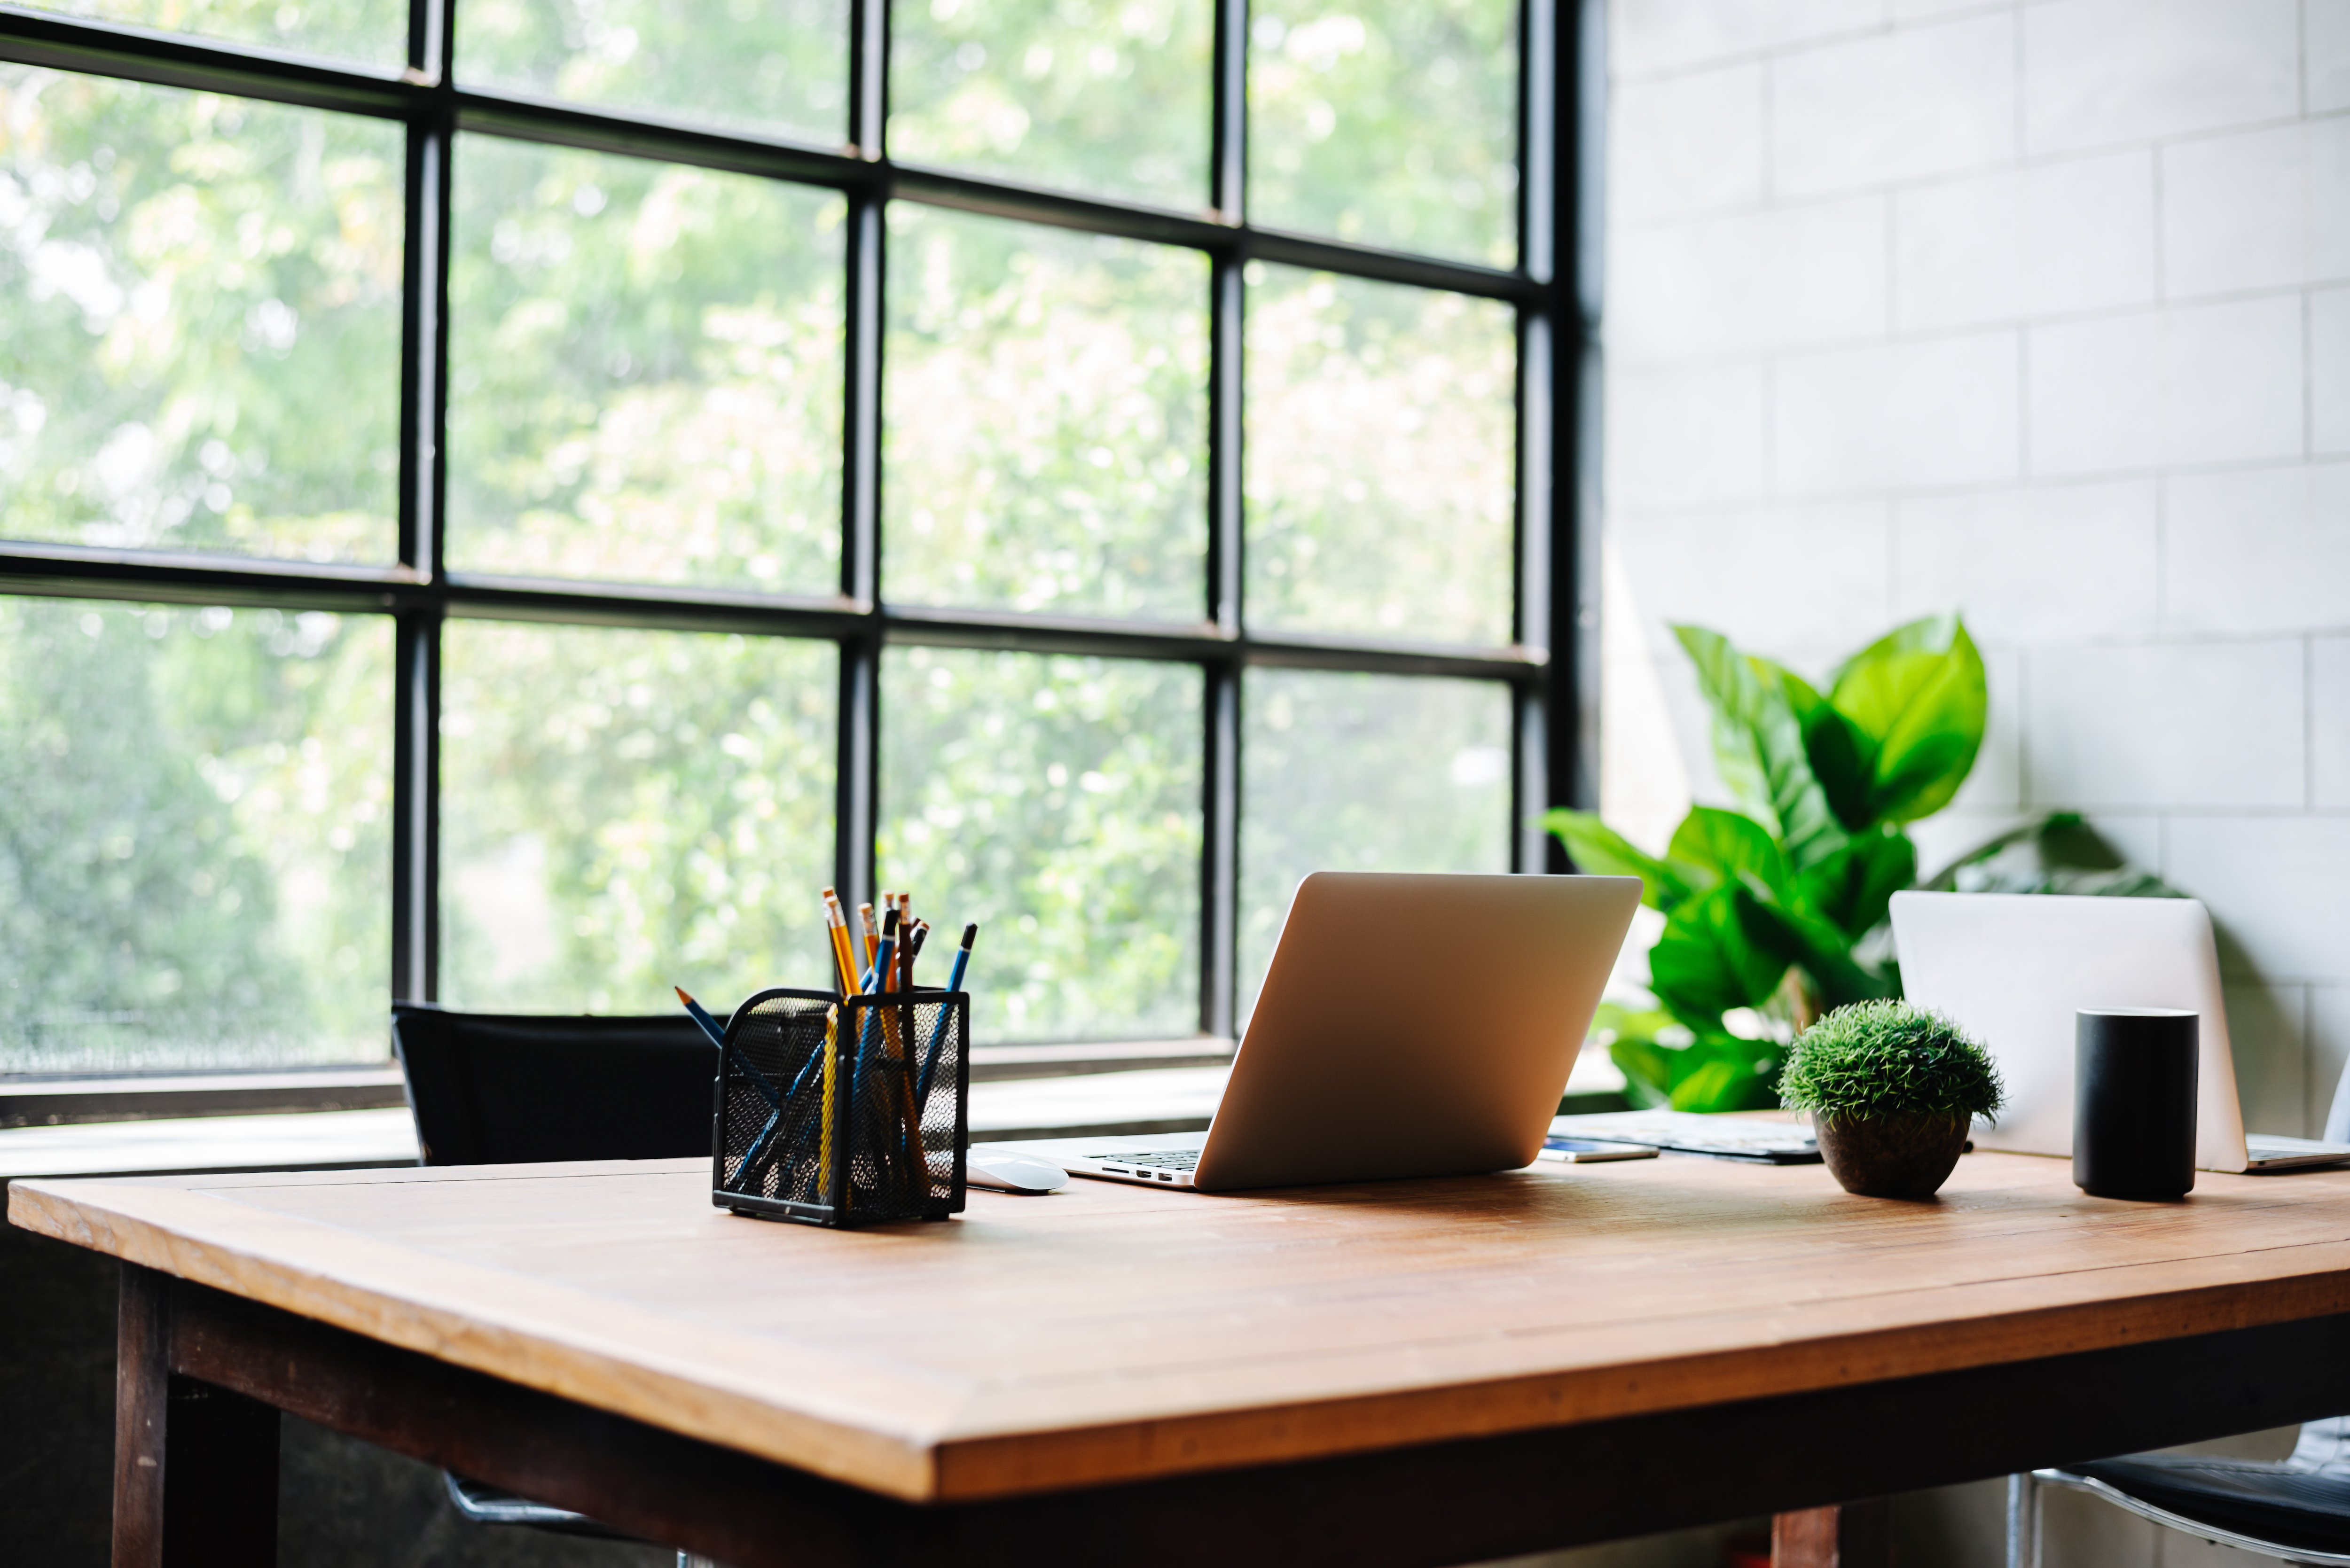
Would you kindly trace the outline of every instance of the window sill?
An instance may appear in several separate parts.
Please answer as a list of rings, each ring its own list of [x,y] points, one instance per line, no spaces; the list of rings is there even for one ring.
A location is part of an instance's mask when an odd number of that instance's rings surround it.
[[[404,1084],[398,1065],[390,1063],[328,1069],[132,1075],[112,1078],[92,1075],[0,1076],[0,1129],[317,1112],[405,1109]],[[1229,1039],[1198,1036],[1165,1041],[979,1046],[973,1052],[972,1080],[978,1083],[1229,1064],[1233,1045]]]
[[[404,1082],[398,1065],[388,1063],[329,1069],[133,1075],[120,1077],[78,1076],[0,1077],[0,1128],[26,1128],[202,1117],[238,1117],[283,1113],[405,1109]]]
[[[415,1164],[420,1157],[412,1122],[403,1105],[397,1107],[118,1120],[0,1129],[0,1178],[346,1168]],[[1057,1076],[1026,1075],[975,1083],[971,1090],[970,1131],[973,1142],[1200,1131],[1208,1126],[1229,1075],[1229,1062],[1202,1064],[1061,1071]],[[1579,1058],[1561,1107],[1570,1112],[1622,1109],[1623,1080],[1601,1051]],[[1130,1060],[1152,1060],[1152,1047],[1138,1047]],[[1024,1051],[1070,1048],[1005,1047]]]

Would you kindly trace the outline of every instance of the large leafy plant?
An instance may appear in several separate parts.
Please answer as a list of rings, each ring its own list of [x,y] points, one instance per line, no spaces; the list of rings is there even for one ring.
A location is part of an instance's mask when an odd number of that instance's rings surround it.
[[[1773,1106],[1783,1044],[1833,1006],[1899,994],[1887,924],[1890,895],[1918,882],[1918,853],[1904,827],[1947,806],[1973,766],[1983,736],[1988,697],[1982,661],[1959,617],[1949,614],[1904,625],[1843,661],[1822,691],[1777,662],[1741,652],[1721,635],[1691,625],[1674,628],[1712,713],[1711,740],[1720,774],[1738,809],[1696,806],[1659,857],[1647,854],[1588,813],[1555,809],[1544,819],[1581,870],[1640,877],[1644,901],[1667,918],[1649,961],[1655,1009],[1607,1005],[1597,1022],[1637,1097],[1682,1109],[1723,1110]]]

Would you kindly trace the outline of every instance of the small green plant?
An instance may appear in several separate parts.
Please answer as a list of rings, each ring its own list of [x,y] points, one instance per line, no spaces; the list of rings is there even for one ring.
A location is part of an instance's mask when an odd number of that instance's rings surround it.
[[[1943,1015],[1902,1001],[1878,1000],[1848,1004],[1826,1014],[1796,1039],[1778,1082],[1783,1105],[1825,1120],[1910,1115],[1991,1117],[2004,1102],[2004,1088],[1997,1070],[1984,1049]]]

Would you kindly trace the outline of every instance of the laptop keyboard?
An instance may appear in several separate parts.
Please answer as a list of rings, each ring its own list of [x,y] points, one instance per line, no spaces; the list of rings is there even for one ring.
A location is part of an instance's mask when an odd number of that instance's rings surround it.
[[[1133,1167],[1178,1171],[1187,1171],[1196,1169],[1200,1150],[1183,1149],[1138,1153],[1105,1152],[1087,1155],[1087,1158]]]

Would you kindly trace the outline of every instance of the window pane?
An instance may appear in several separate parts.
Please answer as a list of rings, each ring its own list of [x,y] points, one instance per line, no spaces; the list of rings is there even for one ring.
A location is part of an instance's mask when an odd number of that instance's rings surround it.
[[[1510,267],[1516,258],[1518,11],[1512,0],[1253,0],[1250,59],[1250,215],[1253,222],[1391,248]]]
[[[1204,605],[1208,265],[1198,253],[900,205],[893,206],[885,447],[885,594],[889,599],[1170,621],[1200,621]]]
[[[1246,615],[1253,625],[1437,642],[1503,644],[1512,635],[1514,447],[1514,324],[1507,306],[1451,294],[1251,264],[1246,343]]]
[[[499,86],[535,95],[772,134],[787,139],[837,147],[846,139],[848,5],[845,0],[601,0],[586,5],[563,0],[467,0],[458,10],[455,71],[462,84]]]
[[[843,202],[836,195],[745,176],[471,136],[457,146],[450,287],[450,565],[483,572],[726,586],[811,594],[837,592],[841,454]]]
[[[1209,205],[1213,21],[1211,0],[908,0],[892,7],[889,148],[891,157],[1190,212]]]
[[[407,63],[408,5],[396,0],[23,0],[33,8],[314,56],[333,57],[396,71]]]
[[[252,1066],[380,1059],[387,1051],[391,626],[380,618],[0,597],[0,1071],[36,1072]]]
[[[441,993],[452,1005],[489,1010],[650,1013],[674,1008],[673,983],[722,1011],[762,986],[829,984],[830,963],[818,890],[834,879],[834,732],[838,664],[834,645],[755,637],[453,621],[444,628],[442,735]]]
[[[1511,701],[1506,687],[1488,682],[1257,668],[1244,674],[1239,964],[1243,1011],[1253,1007],[1295,886],[1311,871],[1505,872],[1510,868]]]
[[[983,925],[970,975],[975,1036],[983,1041],[1186,1036],[1197,1032],[1202,673],[1194,665],[916,648],[889,649],[883,663],[883,741],[879,873],[882,886],[909,888],[934,928],[931,942],[951,945],[966,920]]]
[[[404,133],[395,124],[0,63],[0,531],[15,538],[102,546],[226,552],[328,561],[390,561],[396,554]]]

